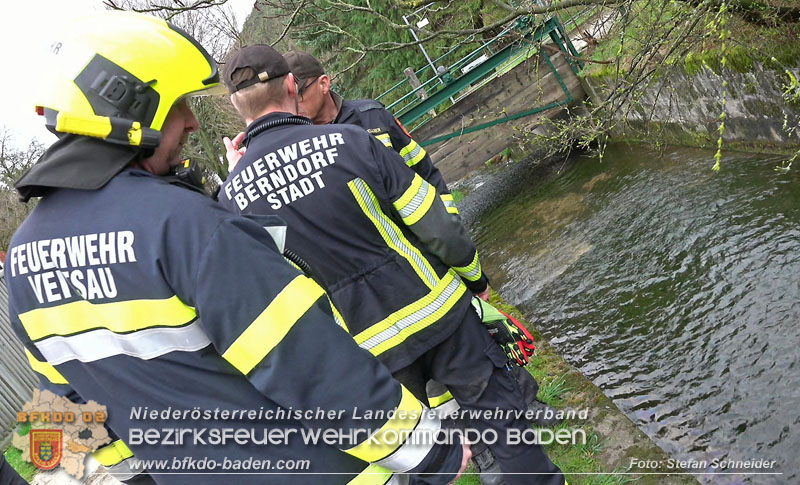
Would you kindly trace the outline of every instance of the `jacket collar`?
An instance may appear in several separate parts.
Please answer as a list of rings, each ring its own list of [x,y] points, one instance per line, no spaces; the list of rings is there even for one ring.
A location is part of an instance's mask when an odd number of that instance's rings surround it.
[[[41,158],[26,172],[14,184],[23,202],[27,202],[30,198],[44,196],[50,189],[63,188],[90,190],[97,190],[105,185],[137,157],[143,155],[141,148],[114,144],[90,137],[74,135],[65,135],[49,147]]]

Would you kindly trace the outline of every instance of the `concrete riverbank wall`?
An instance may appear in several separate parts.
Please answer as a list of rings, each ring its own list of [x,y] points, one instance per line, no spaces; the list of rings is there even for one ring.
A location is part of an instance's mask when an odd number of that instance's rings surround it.
[[[721,112],[725,111],[725,127],[723,137],[723,148],[738,149],[768,153],[792,153],[800,148],[800,102],[793,103],[784,99],[785,88],[791,81],[785,70],[771,70],[755,62],[750,72],[741,72],[731,69],[722,69],[719,73],[705,67],[691,74],[679,66],[670,68],[654,82],[641,91],[641,96],[630,96],[637,101],[624,106],[614,115],[621,123],[609,133],[611,139],[650,142],[657,139],[664,143],[716,149]],[[596,103],[605,99],[623,80],[610,76],[586,78],[587,95]],[[800,63],[789,71],[796,77],[800,75]]]

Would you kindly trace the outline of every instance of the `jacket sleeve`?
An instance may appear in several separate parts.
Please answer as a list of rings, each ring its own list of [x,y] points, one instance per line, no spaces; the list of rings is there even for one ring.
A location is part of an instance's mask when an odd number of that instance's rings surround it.
[[[334,411],[339,417],[327,423],[316,420],[305,423],[308,427],[333,427],[347,431],[362,429],[377,430],[371,435],[355,434],[356,439],[342,446],[341,451],[394,472],[426,473],[437,472],[428,483],[443,483],[454,477],[460,463],[461,450],[459,445],[419,445],[417,438],[426,433],[436,433],[441,427],[439,420],[391,376],[387,369],[368,353],[357,346],[351,336],[334,322],[324,293],[320,286],[284,261],[267,232],[255,222],[239,217],[231,217],[222,222],[200,256],[195,282],[195,303],[198,317],[218,352],[265,396],[286,408]],[[365,410],[388,411],[397,408],[397,418],[366,420],[355,417]],[[399,435],[408,437],[403,441],[395,439]]]
[[[488,279],[482,270],[478,256],[477,249],[458,218],[451,215],[434,187],[419,175],[398,162],[396,154],[382,148],[379,142],[375,141],[372,145],[372,154],[378,165],[386,200],[391,204],[405,225],[443,262],[455,270],[469,289],[475,293],[480,293],[488,287]]]
[[[424,148],[412,138],[400,121],[387,110],[383,109],[389,135],[393,149],[399,153],[405,163],[424,180],[435,187],[448,212],[452,214],[458,214],[458,210],[445,181],[440,172],[435,166]]]

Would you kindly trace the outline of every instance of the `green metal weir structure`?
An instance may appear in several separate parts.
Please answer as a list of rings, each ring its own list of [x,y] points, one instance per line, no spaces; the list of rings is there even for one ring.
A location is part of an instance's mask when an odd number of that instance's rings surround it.
[[[521,62],[533,55],[540,55],[553,74],[564,95],[562,99],[512,114],[506,114],[496,119],[420,142],[424,146],[435,144],[459,136],[570,104],[575,100],[542,44],[549,38],[558,49],[565,54],[565,59],[576,76],[583,67],[578,53],[557,17],[551,17],[541,24],[533,25],[532,18],[524,16],[516,19],[499,34],[448,67],[439,67],[436,74],[416,88],[412,88],[408,79],[401,81],[377,98],[385,101],[393,93],[405,89],[405,94],[387,106],[403,124],[413,132],[432,119],[430,113],[444,105],[455,104],[460,97],[477,89],[515,66],[514,60]],[[459,49],[458,45],[440,57],[414,72],[418,76],[444,60]],[[516,35],[516,39],[492,53],[509,35]],[[478,64],[470,69],[463,69],[472,63]],[[419,92],[425,92],[425,99],[420,98]],[[504,71],[504,66],[510,66]]]

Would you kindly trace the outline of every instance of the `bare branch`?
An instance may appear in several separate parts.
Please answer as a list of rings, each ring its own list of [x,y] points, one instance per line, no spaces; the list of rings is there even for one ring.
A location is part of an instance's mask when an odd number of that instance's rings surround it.
[[[176,6],[165,2],[163,3],[157,0],[150,0],[139,6],[130,6],[133,2],[124,0],[120,2],[117,0],[104,0],[103,3],[108,8],[114,10],[129,10],[141,13],[150,13],[161,14],[165,20],[169,20],[181,13],[191,12],[209,8],[218,7],[225,4],[228,0],[196,0],[192,3],[184,6],[183,2],[175,1]]]
[[[278,38],[269,45],[273,46],[279,43],[287,35],[291,28],[293,26],[298,15],[302,9],[306,4],[306,0],[302,0],[294,11],[291,15],[284,29]]]

